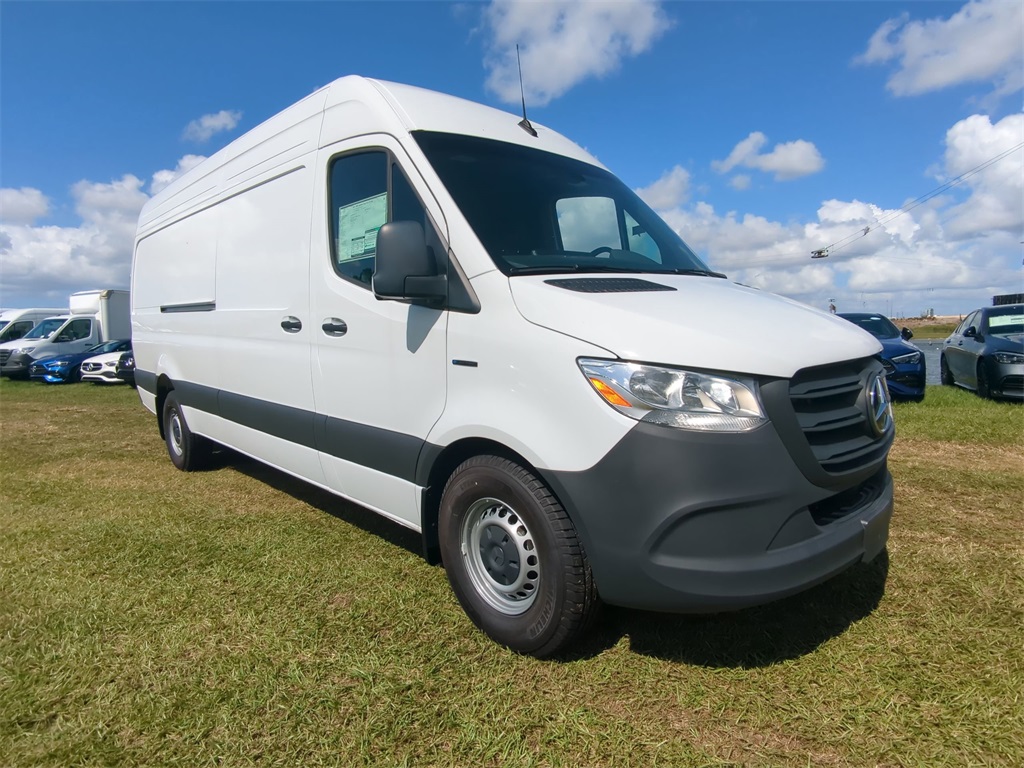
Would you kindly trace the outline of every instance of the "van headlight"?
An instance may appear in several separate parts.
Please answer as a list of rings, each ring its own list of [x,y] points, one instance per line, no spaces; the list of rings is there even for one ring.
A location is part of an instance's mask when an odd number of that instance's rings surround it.
[[[34,351],[35,347],[33,345],[28,347],[21,347],[13,350],[11,355],[28,355]]]
[[[726,432],[739,432],[752,430],[767,422],[759,397],[757,383],[750,379],[626,362],[582,358],[577,362],[590,383],[607,403],[623,414],[640,421],[687,429]]]

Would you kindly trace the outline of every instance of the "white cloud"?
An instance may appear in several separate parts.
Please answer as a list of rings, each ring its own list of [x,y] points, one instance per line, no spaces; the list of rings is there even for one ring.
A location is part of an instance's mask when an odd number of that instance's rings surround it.
[[[743,191],[750,188],[752,181],[750,176],[745,174],[738,174],[730,179],[729,184],[731,187],[739,191]]]
[[[25,187],[19,189],[7,188],[0,189],[0,222],[12,224],[32,224],[38,219],[46,216],[49,212],[50,205],[47,197],[40,190]]]
[[[689,200],[689,192],[690,174],[684,169],[677,165],[649,186],[636,190],[637,194],[654,209],[670,209],[678,206]]]
[[[964,184],[971,189],[972,194],[967,200],[948,211],[947,235],[956,239],[982,237],[994,231],[1002,231],[1020,235],[1024,230],[1024,148],[1019,148],[965,180]],[[954,178],[970,171],[1016,146],[1024,139],[1024,112],[1006,116],[993,126],[988,116],[974,115],[958,122],[947,132],[945,160],[947,177]]]
[[[150,194],[153,196],[168,186],[179,177],[199,164],[206,159],[205,156],[197,155],[187,154],[178,161],[176,168],[169,170],[161,170],[154,173],[150,187]]]
[[[659,3],[648,0],[618,0],[614,2],[532,2],[528,0],[495,0],[483,13],[484,25],[490,39],[485,65],[490,72],[485,85],[503,101],[510,104],[520,102],[519,72],[516,59],[516,43],[520,46],[523,83],[528,105],[545,105],[589,77],[602,77],[616,70],[624,59],[642,54],[672,25]]]
[[[818,172],[824,167],[824,161],[815,145],[805,140],[799,140],[775,145],[771,152],[759,154],[769,139],[763,133],[755,131],[736,145],[725,160],[711,162],[711,167],[719,173],[726,173],[739,166],[755,169],[774,174],[775,180],[791,180]]]
[[[954,314],[989,303],[991,295],[1021,290],[1021,234],[1024,230],[1024,151],[1017,151],[969,178],[963,183],[906,211],[902,208],[884,208],[868,201],[831,199],[821,203],[813,220],[777,222],[750,213],[718,212],[704,200],[659,210],[668,223],[716,269],[724,271],[735,280],[823,308],[835,297],[841,310],[870,309],[915,315],[927,308]],[[974,115],[955,124],[947,133],[941,181],[957,177],[1019,143],[1024,135],[1024,113],[1017,113],[993,124],[986,115]],[[754,135],[718,166],[731,167],[742,165],[765,144]],[[811,261],[811,251],[834,245],[827,260]]]
[[[189,123],[183,134],[183,139],[198,142],[206,142],[217,133],[234,129],[242,117],[242,113],[238,111],[221,110],[220,112],[205,115]]]
[[[884,22],[870,39],[867,50],[853,61],[860,64],[882,64],[898,59],[899,67],[887,82],[888,89],[897,96],[917,95],[969,82],[995,82],[995,95],[1014,93],[1024,87],[1024,47],[1021,42],[1024,25],[1024,5],[1014,0],[977,0],[966,4],[948,19],[937,18],[911,22],[907,14]]]
[[[33,226],[32,213],[41,210],[39,200],[47,200],[41,193],[12,195],[3,190],[4,210],[9,199],[21,205],[26,215],[5,218],[0,229],[0,254],[4,268],[0,274],[0,296],[24,296],[36,301],[48,300],[59,302],[76,290],[95,288],[128,288],[132,248],[139,211],[150,197],[144,192],[145,181],[133,175],[127,174],[108,183],[80,181],[71,187],[71,196],[80,221],[79,226]],[[187,155],[179,160],[174,171],[158,171],[151,180],[151,189],[159,189],[162,184],[201,161],[202,157]],[[34,201],[34,207],[23,204],[27,200]],[[11,190],[20,194],[26,190]]]

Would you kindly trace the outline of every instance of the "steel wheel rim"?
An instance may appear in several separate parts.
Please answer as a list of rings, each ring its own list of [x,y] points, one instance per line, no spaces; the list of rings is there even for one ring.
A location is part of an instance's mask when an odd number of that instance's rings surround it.
[[[534,538],[522,519],[511,506],[495,498],[487,497],[475,501],[467,511],[461,530],[460,548],[469,578],[476,593],[492,608],[505,615],[514,616],[526,612],[535,602],[541,576],[539,559]]]
[[[169,425],[170,443],[172,450],[177,456],[181,456],[183,452],[182,441],[182,427],[179,414],[177,410],[173,410],[169,420]]]

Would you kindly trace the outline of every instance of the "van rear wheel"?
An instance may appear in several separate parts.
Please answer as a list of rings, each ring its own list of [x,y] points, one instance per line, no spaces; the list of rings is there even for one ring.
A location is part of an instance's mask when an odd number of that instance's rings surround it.
[[[204,438],[194,435],[189,428],[176,395],[172,390],[166,397],[163,408],[164,435],[170,459],[177,468],[183,471],[196,471],[207,467],[209,456],[209,444]]]
[[[453,591],[471,620],[494,640],[520,653],[542,658],[558,653],[577,641],[592,624],[600,604],[586,555],[573,524],[561,504],[537,477],[512,461],[494,456],[481,456],[467,460],[455,470],[445,486],[441,500],[439,528],[442,559]]]

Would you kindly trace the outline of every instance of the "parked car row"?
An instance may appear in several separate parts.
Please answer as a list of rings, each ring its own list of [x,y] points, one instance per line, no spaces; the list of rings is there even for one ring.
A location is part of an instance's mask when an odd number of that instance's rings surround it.
[[[939,357],[940,380],[943,385],[956,386],[975,391],[980,397],[1024,400],[1024,303],[980,308],[967,314],[952,334],[944,340]],[[857,325],[880,340],[884,348],[879,356],[885,369],[887,386],[893,399],[920,401],[924,398],[926,379],[925,356],[919,348],[909,342],[914,333],[907,328],[898,329],[886,316],[875,313],[842,313],[837,315]]]
[[[134,387],[134,359],[130,339],[118,339],[97,344],[82,352],[56,355],[33,361],[29,367],[29,379],[52,383],[70,383],[78,381],[91,381],[99,383],[128,383]]]

